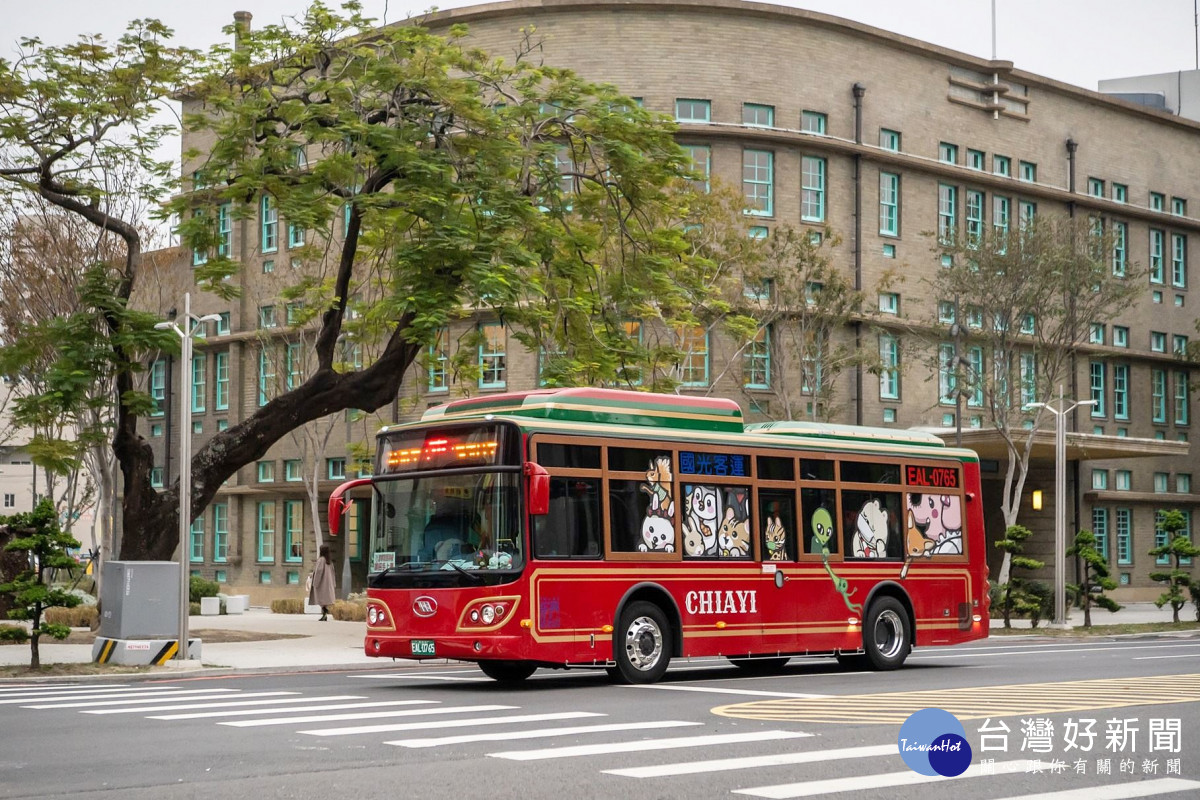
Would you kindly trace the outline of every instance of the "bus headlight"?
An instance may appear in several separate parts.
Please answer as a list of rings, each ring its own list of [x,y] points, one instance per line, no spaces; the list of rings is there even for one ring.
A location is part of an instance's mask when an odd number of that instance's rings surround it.
[[[496,615],[496,609],[491,605],[485,605],[481,611],[482,622],[486,625],[490,625],[494,622]]]
[[[377,620],[377,611],[375,607],[371,606],[368,611],[368,623],[374,625]]]

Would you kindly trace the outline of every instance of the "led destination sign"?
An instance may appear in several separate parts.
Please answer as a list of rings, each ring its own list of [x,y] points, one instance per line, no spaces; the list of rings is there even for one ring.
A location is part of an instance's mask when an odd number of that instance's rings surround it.
[[[380,474],[393,474],[413,471],[476,466],[492,466],[499,463],[499,431],[493,425],[482,428],[471,429],[406,431],[384,437],[380,454]]]
[[[905,470],[906,482],[909,486],[922,487],[930,489],[960,489],[959,478],[959,470],[954,468],[908,465]]]

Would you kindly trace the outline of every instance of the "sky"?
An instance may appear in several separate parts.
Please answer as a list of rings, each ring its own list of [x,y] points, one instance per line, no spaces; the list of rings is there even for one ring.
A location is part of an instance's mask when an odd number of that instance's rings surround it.
[[[996,7],[996,57],[1013,62],[1017,68],[1093,90],[1102,79],[1196,68],[1195,0],[790,0],[776,3],[840,16],[980,57],[992,57],[992,4]],[[64,43],[83,33],[99,33],[111,38],[120,34],[128,20],[155,16],[174,28],[180,42],[200,49],[223,39],[222,27],[230,23],[235,10],[250,10],[257,26],[301,13],[307,0],[203,0],[199,3],[158,0],[0,0],[0,57],[12,57],[17,39],[36,36],[50,43]],[[368,15],[392,22],[420,13],[433,5],[426,0],[363,0]],[[447,0],[438,6],[442,9],[473,5],[469,0]]]

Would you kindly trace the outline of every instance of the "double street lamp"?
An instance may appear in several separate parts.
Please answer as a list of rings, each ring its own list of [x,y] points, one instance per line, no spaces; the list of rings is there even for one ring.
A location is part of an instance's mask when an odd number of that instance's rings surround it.
[[[183,314],[177,321],[166,321],[158,323],[154,326],[156,330],[173,330],[181,339],[179,410],[179,535],[180,581],[179,644],[175,659],[188,660],[188,623],[190,599],[188,572],[188,539],[191,522],[190,504],[191,494],[191,415],[190,404],[193,387],[192,362],[192,339],[206,322],[220,320],[219,315],[213,314],[197,317],[190,313],[190,293],[184,293]]]
[[[1096,400],[1073,401],[1067,406],[1063,396],[1063,390],[1060,384],[1057,398],[1051,401],[1026,404],[1025,409],[1029,410],[1043,408],[1056,416],[1055,445],[1055,467],[1056,471],[1055,508],[1054,621],[1055,625],[1061,626],[1066,624],[1065,583],[1066,563],[1066,432],[1065,427],[1066,415],[1078,407],[1096,405]]]

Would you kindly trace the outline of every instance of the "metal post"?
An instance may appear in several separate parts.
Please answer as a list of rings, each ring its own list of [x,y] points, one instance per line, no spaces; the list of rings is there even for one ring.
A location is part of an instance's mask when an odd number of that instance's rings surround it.
[[[1063,390],[1060,384],[1056,417],[1056,442],[1055,553],[1054,585],[1055,599],[1054,625],[1064,625],[1066,620],[1065,605],[1065,579],[1066,493],[1066,447],[1065,424],[1066,412],[1063,405]]]
[[[181,346],[179,416],[180,455],[179,460],[180,597],[179,632],[179,646],[175,657],[179,660],[188,660],[188,629],[190,602],[190,584],[188,570],[190,539],[191,420],[190,403],[192,388],[192,318],[190,312],[190,293],[184,293],[183,318],[184,329],[181,333]]]

